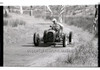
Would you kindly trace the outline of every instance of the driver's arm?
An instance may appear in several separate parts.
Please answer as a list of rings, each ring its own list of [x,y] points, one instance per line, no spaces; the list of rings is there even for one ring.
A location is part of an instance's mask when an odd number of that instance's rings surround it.
[[[60,23],[57,24],[60,25],[63,30],[63,28],[64,26]]]

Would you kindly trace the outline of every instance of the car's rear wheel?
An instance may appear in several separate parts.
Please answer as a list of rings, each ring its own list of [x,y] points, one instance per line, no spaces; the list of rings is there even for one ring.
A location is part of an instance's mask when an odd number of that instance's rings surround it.
[[[40,40],[39,34],[35,33],[34,32],[34,37],[33,38],[34,44],[35,46],[39,46]]]
[[[69,44],[73,43],[72,42],[72,32],[70,32],[69,35]]]
[[[63,38],[63,47],[66,47],[66,35],[64,33]]]

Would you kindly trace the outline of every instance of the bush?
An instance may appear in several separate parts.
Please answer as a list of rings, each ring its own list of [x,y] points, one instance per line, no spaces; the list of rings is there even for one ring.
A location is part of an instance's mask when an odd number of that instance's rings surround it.
[[[25,21],[20,20],[19,23],[19,25],[25,25],[26,24]]]
[[[25,25],[26,24],[25,21],[17,19],[7,19],[5,20],[4,18],[4,26],[8,26],[7,25],[14,27],[17,27],[19,25]]]
[[[65,17],[66,21],[65,19],[65,23],[71,25],[75,25],[75,26],[83,28],[85,30],[87,30],[91,33],[93,29],[93,17]]]
[[[13,20],[11,24],[12,27],[17,27],[19,23],[19,20]]]
[[[11,25],[13,27],[17,27],[19,25],[25,25],[25,22],[21,20],[17,19],[13,20],[13,21]]]
[[[52,20],[52,17],[51,17],[47,15],[46,18],[48,20]]]
[[[4,20],[3,25],[6,26],[8,25],[8,20]]]
[[[3,10],[4,13],[3,14],[4,17],[8,17],[9,15],[8,14],[8,10]]]

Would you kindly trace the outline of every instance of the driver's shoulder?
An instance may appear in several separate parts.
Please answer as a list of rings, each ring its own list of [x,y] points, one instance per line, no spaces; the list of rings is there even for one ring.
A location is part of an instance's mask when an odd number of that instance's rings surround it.
[[[63,24],[59,22],[58,23],[59,25],[63,27]]]

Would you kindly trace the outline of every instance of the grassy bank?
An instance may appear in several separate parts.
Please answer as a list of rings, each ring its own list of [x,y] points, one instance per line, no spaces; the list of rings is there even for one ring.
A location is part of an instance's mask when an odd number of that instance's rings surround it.
[[[98,55],[98,53],[97,48],[94,48],[94,46],[91,42],[87,42],[89,43],[79,45],[78,47],[77,45],[77,48],[67,55],[61,55],[61,56],[57,58],[55,62],[48,65],[48,66],[59,67],[57,66],[61,67],[65,67],[74,66],[79,66],[77,67],[82,66],[88,67],[91,66],[97,66],[98,60],[97,62],[98,57],[97,59]]]
[[[81,28],[85,30],[88,30],[91,34],[93,30],[93,19],[95,18],[91,17],[66,17],[65,20],[66,25],[67,24],[76,26]]]

